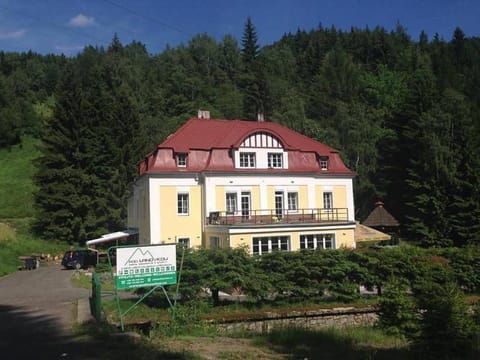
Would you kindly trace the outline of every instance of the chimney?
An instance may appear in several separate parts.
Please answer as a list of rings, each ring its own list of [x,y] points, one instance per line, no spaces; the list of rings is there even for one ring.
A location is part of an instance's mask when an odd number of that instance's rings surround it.
[[[257,121],[259,122],[263,122],[265,121],[264,116],[264,114],[262,113],[257,113]]]
[[[199,109],[198,112],[198,118],[201,119],[210,119],[210,111],[202,110]]]

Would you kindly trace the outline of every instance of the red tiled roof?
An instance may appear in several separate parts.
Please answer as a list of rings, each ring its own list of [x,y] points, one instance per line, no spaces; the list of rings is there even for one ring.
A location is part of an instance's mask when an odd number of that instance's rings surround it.
[[[271,169],[275,172],[321,172],[329,174],[337,174],[354,175],[344,164],[336,150],[277,123],[271,122],[261,122],[241,120],[224,120],[202,119],[194,118],[189,120],[157,147],[156,151],[148,155],[140,165],[140,174],[145,172],[178,171],[226,171],[251,172],[253,169],[235,169],[233,160],[230,153],[230,149],[238,149],[240,145],[249,135],[259,132],[269,133],[275,137],[282,143],[284,150],[288,152],[289,160],[289,168],[284,170],[278,169]],[[188,153],[187,168],[176,167],[175,158],[176,153]],[[319,168],[318,156],[329,156],[329,166],[327,172]]]
[[[256,132],[266,131],[276,136],[283,144],[285,150],[294,150],[301,149],[304,151],[312,151],[327,154],[335,150],[328,146],[313,140],[290,129],[277,123],[271,122],[262,122],[239,120],[215,120],[199,119],[193,118],[186,122],[177,132],[166,139],[158,148],[171,148],[176,152],[187,152],[192,149],[198,149],[209,150],[213,148],[237,148],[244,139],[249,135]]]

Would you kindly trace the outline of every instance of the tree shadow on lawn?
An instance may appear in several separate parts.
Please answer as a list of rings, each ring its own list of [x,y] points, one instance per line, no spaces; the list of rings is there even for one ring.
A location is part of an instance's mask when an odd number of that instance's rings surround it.
[[[274,349],[279,352],[284,353],[294,359],[386,359],[390,360],[403,359],[412,359],[417,358],[408,349],[383,346],[363,345],[358,343],[348,336],[342,336],[342,330],[337,330],[333,331],[329,329],[321,330],[310,330],[295,328],[288,328],[286,329],[277,329],[266,335],[260,341],[265,342]]]
[[[119,337],[104,331],[95,324],[91,324],[87,326],[81,326],[79,331],[74,335],[69,335],[62,329],[62,325],[53,317],[36,313],[28,309],[19,307],[0,305],[0,359],[69,359],[116,359],[191,359],[195,357],[187,353],[177,353],[166,351],[153,347],[143,340],[138,338],[128,338],[124,336]]]

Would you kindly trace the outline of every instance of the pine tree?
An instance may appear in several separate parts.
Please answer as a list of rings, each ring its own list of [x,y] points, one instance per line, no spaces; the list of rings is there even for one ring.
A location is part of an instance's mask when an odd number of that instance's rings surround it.
[[[91,200],[87,195],[93,187],[93,179],[84,172],[88,159],[83,134],[85,130],[81,116],[84,106],[83,95],[74,71],[73,66],[69,66],[64,73],[58,89],[57,103],[54,116],[50,119],[43,138],[42,156],[38,161],[38,168],[35,178],[35,182],[38,188],[35,198],[38,213],[35,228],[42,237],[53,240],[67,241],[71,243],[84,242],[89,231],[94,225],[90,222],[92,218],[89,210],[92,205]]]
[[[252,70],[257,59],[259,51],[258,39],[257,35],[256,30],[252,22],[251,17],[247,17],[247,20],[245,24],[244,29],[242,40],[242,59],[245,66],[248,70]]]
[[[122,67],[121,55],[114,53],[102,53],[90,47],[79,58],[76,64],[70,67],[65,75],[57,93],[58,100],[54,116],[48,125],[44,139],[44,146],[36,179],[39,190],[36,196],[36,201],[39,212],[36,229],[42,236],[82,244],[87,240],[106,232],[119,230],[125,227],[128,190],[135,176],[135,165],[141,152],[145,151],[141,137],[140,122],[128,84],[129,78],[126,69]]]
[[[266,115],[266,112],[270,110],[268,102],[268,89],[264,64],[259,59],[259,48],[256,30],[249,16],[245,25],[242,41],[242,57],[244,69],[240,82],[243,91],[244,103],[243,108],[244,116],[248,119],[256,119],[258,113]]]
[[[452,137],[451,144],[452,149],[451,170],[455,175],[448,189],[449,197],[447,210],[450,227],[449,236],[457,246],[480,243],[480,203],[480,195],[478,191],[480,187],[480,156],[478,139],[472,136],[474,129],[471,113],[468,108],[466,98],[460,93],[450,89],[444,93],[442,104],[443,108],[451,114],[451,122],[450,133]]]
[[[116,32],[114,35],[110,44],[108,48],[108,52],[112,53],[117,53],[123,50],[123,46]]]
[[[434,79],[428,59],[420,56],[414,59],[415,70],[410,79],[410,94],[408,114],[408,122],[405,127],[403,133],[405,144],[409,146],[401,150],[408,160],[405,179],[407,187],[404,192],[405,202],[408,207],[407,228],[410,238],[425,246],[446,246],[451,245],[451,240],[447,238],[448,228],[448,221],[446,217],[446,209],[448,198],[447,187],[451,180],[452,174],[449,168],[449,162],[451,155],[449,147],[448,130],[449,118],[439,106],[439,97],[435,90]]]

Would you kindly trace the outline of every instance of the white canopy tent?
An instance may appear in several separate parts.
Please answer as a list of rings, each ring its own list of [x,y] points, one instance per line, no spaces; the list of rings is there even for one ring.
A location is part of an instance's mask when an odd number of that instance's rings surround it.
[[[89,247],[110,242],[120,240],[120,239],[129,237],[129,236],[138,234],[138,231],[129,229],[126,230],[110,233],[103,235],[99,238],[93,239],[86,242],[87,247]]]

